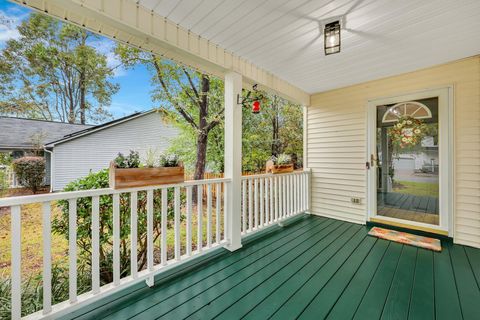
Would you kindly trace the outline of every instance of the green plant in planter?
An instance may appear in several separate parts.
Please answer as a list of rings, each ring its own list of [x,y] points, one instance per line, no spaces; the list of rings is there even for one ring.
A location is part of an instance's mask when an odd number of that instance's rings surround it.
[[[156,167],[158,162],[157,159],[157,151],[152,149],[148,149],[145,154],[145,161],[144,166],[148,168],[152,168]]]
[[[160,158],[160,159],[159,163],[161,167],[176,167],[180,166],[180,161],[178,155],[174,154],[168,154],[166,155],[162,155]]]
[[[140,157],[138,152],[136,151],[130,150],[130,154],[128,156],[124,156],[122,153],[118,153],[117,157],[114,159],[114,163],[117,168],[139,168],[141,163],[140,162]]]
[[[284,153],[279,155],[275,158],[274,163],[277,165],[287,165],[292,163],[292,160],[290,155]]]

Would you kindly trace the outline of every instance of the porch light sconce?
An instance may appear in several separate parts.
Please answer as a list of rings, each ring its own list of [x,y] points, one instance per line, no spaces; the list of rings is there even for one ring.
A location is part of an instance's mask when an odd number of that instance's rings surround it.
[[[324,25],[324,47],[325,55],[335,54],[340,52],[341,42],[341,34],[340,29],[341,31],[340,21],[335,21]]]
[[[238,94],[237,97],[237,104],[242,106],[245,107],[249,106],[251,104],[252,109],[252,113],[259,113],[261,109],[261,102],[264,98],[263,94],[257,89],[257,84],[253,84],[252,91],[248,91],[244,97]]]

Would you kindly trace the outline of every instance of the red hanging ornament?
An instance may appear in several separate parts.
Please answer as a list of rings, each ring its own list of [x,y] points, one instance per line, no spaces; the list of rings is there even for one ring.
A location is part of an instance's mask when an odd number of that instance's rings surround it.
[[[260,107],[261,105],[259,101],[257,100],[253,102],[252,108],[252,112],[255,113],[259,113],[260,111]]]

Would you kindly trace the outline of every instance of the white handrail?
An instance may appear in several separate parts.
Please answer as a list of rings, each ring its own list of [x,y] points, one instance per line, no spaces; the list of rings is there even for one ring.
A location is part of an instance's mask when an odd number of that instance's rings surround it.
[[[0,207],[8,206],[21,205],[51,201],[65,200],[79,198],[109,195],[127,193],[160,189],[178,187],[182,187],[220,183],[227,183],[231,182],[231,179],[225,178],[217,178],[219,179],[192,180],[177,184],[170,184],[142,187],[119,189],[113,189],[109,188],[99,189],[85,190],[66,192],[61,192],[55,193],[13,197],[5,198],[0,198]]]

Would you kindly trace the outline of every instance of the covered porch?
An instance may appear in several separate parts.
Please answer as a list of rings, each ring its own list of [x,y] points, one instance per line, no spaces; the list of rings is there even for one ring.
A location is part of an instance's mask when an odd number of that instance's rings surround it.
[[[179,269],[174,273],[157,280],[154,288],[135,287],[65,316],[61,319],[408,319],[476,319],[479,315],[477,304],[480,281],[480,250],[444,242],[442,253],[437,253],[367,236],[368,227],[332,219],[303,214],[283,228],[276,227],[252,239],[246,238],[242,249],[232,252],[223,251],[213,254],[207,259],[198,261],[193,265]]]
[[[185,319],[269,319],[326,319],[478,319],[480,315],[480,143],[480,6],[478,1],[462,0],[462,5],[447,1],[406,1],[396,5],[381,0],[351,1],[285,1],[281,4],[255,1],[131,0],[106,1],[100,0],[14,0],[20,4],[135,47],[224,79],[225,129],[225,178],[189,181],[183,183],[121,190],[102,189],[0,199],[0,207],[8,207],[12,217],[11,270],[11,318],[48,319]],[[441,173],[440,202],[427,198],[377,198],[376,179],[375,127],[369,121],[369,103],[385,106],[427,94],[432,91],[448,112],[442,114],[442,139],[445,171]],[[304,169],[290,173],[242,176],[242,90],[255,84],[303,106]],[[41,204],[43,215],[42,310],[29,315],[22,312],[22,209],[31,204]],[[424,215],[435,213],[434,220],[402,225],[406,228],[442,237],[442,252],[437,253],[367,236],[371,221],[375,222],[381,203],[392,208],[419,211]],[[58,201],[68,213],[68,301],[52,300],[52,215]],[[91,241],[90,286],[82,291],[78,288],[77,239],[83,236]],[[324,56],[325,24],[342,23],[342,53]],[[111,282],[102,281],[100,248],[103,237],[111,239]],[[112,234],[101,234],[103,198],[112,200],[111,215]],[[145,229],[145,267],[139,267],[137,253],[138,228]],[[88,234],[77,234],[79,222],[90,226]],[[393,216],[380,221],[394,225],[405,219]],[[167,247],[167,230],[172,236],[173,248]],[[160,226],[159,238],[153,237],[156,223]],[[145,212],[139,212],[138,200],[144,201]],[[126,247],[132,254],[127,255],[120,248]]]

